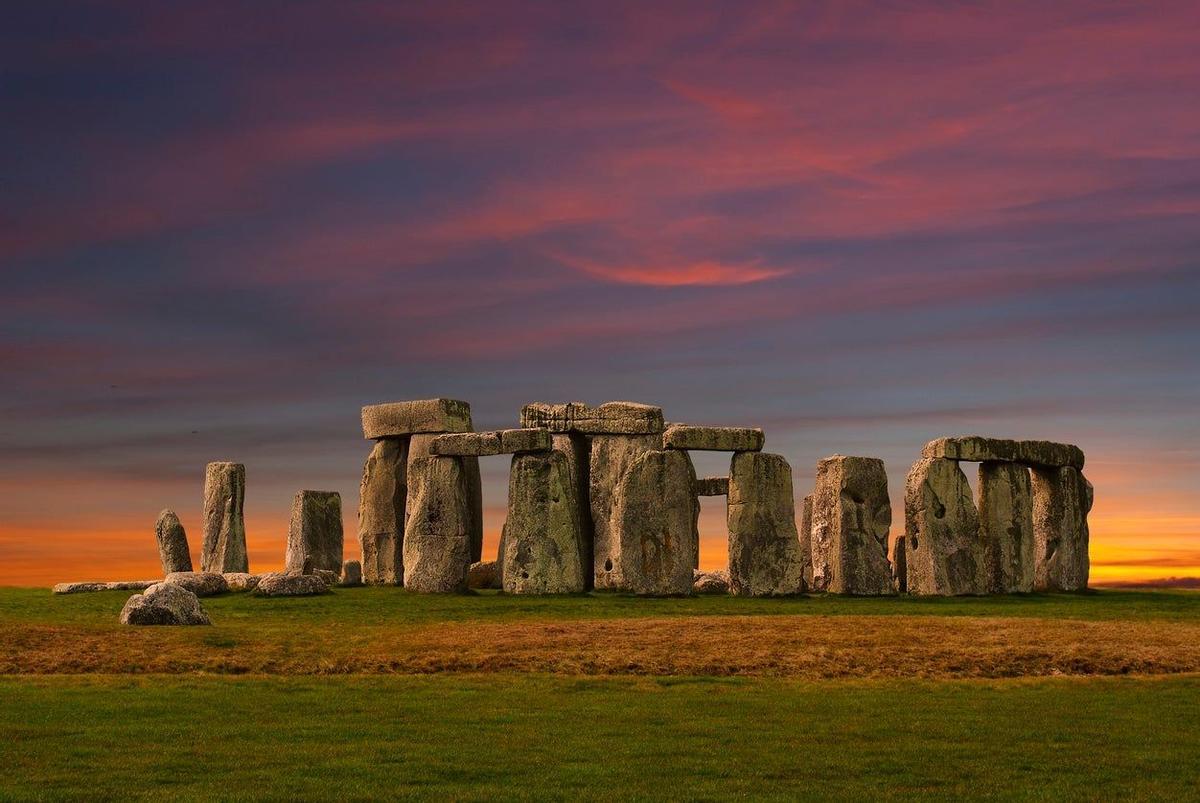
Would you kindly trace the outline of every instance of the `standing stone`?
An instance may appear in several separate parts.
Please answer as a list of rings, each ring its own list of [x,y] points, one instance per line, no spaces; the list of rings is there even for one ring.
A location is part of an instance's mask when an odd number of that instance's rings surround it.
[[[583,545],[582,561],[585,580],[585,589],[592,589],[594,585],[594,533],[589,498],[590,454],[590,442],[587,437],[576,433],[553,433],[552,438],[552,449],[564,456],[578,502],[577,509],[579,531]]]
[[[362,575],[364,583],[374,585],[401,585],[403,581],[403,546],[407,484],[408,440],[399,438],[388,438],[377,441],[365,463],[360,488],[358,535],[362,557]]]
[[[979,519],[967,480],[956,461],[942,458],[923,458],[911,467],[906,480],[905,518],[906,522],[905,540],[908,593],[919,595],[968,595],[985,593],[988,585],[986,553],[980,533]]]
[[[566,456],[560,452],[516,454],[513,459],[510,472],[508,512],[501,539],[502,586],[505,592],[517,594],[558,594],[583,592],[586,586],[583,553],[584,545],[579,526],[580,505],[575,482]]]
[[[657,434],[643,435],[598,435],[591,438],[589,472],[589,500],[594,533],[594,588],[599,589],[617,589],[621,587],[618,560],[620,549],[619,529],[615,526],[614,510],[620,485],[634,462],[641,456],[659,447],[662,437]]]
[[[1030,473],[1027,467],[1016,463],[984,462],[979,466],[978,503],[981,535],[984,543],[987,566],[988,592],[993,594],[1028,593],[1034,589],[1035,560]]]
[[[446,458],[459,461],[460,469],[459,480],[463,485],[463,493],[467,501],[466,512],[472,562],[480,562],[482,555],[483,527],[481,476],[478,457],[472,456],[454,456]],[[410,437],[408,459],[410,475],[413,461],[418,458],[432,456],[432,443],[439,436],[431,434],[417,434]]]
[[[757,452],[744,452],[733,456],[729,475],[728,516],[730,591],[737,596],[773,596],[798,594],[804,591],[804,559],[796,526],[791,467],[781,455]]]
[[[331,571],[340,577],[343,561],[343,533],[341,499],[338,492],[303,490],[296,494],[292,508],[286,552],[285,570],[310,572],[317,570]]]
[[[1073,467],[1051,468],[1033,467],[1032,472],[1033,512],[1033,525],[1035,548],[1035,586],[1037,590],[1064,591],[1079,591],[1087,588],[1090,565],[1088,551],[1088,531],[1086,521],[1086,511],[1091,495],[1090,486]]]
[[[249,571],[246,545],[243,513],[245,486],[245,467],[241,464],[229,462],[212,462],[206,468],[204,495],[204,525],[201,564],[201,571],[220,573]]]
[[[696,547],[695,532],[698,502],[694,492],[695,473],[685,453],[677,451],[651,450],[636,458],[622,478],[615,495],[609,532],[609,551],[604,563],[606,587],[647,595],[685,595],[691,593]]]
[[[361,562],[356,560],[348,560],[343,563],[339,584],[344,587],[354,587],[363,585]]]
[[[907,593],[907,571],[905,545],[905,536],[902,534],[897,536],[893,550],[892,566],[893,570],[892,574],[898,593],[903,594]]]
[[[429,456],[410,459],[408,466],[408,491],[403,549],[404,585],[410,591],[426,593],[458,592],[466,589],[467,572],[471,562],[471,503],[462,458]]]
[[[190,572],[193,568],[185,531],[177,515],[169,509],[161,511],[156,524],[156,537],[160,559],[164,576],[173,572]]]
[[[812,546],[815,583],[819,569],[821,576],[820,584],[830,593],[860,595],[890,595],[896,592],[887,555],[889,532],[892,514],[884,465],[881,459],[835,455],[818,462],[812,512]]]
[[[807,494],[802,501],[802,508],[801,525],[799,536],[804,564],[804,586],[806,590],[823,592],[827,590],[829,574],[828,567],[824,565],[818,577],[816,562],[816,555],[812,547],[812,530],[813,494]]]

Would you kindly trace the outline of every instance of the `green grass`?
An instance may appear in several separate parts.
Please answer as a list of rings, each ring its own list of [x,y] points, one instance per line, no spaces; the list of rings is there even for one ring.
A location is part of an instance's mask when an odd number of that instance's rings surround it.
[[[254,798],[297,799],[412,797],[443,799],[796,799],[960,798],[1041,799],[1193,798],[1200,764],[1200,678],[806,683],[780,680],[554,678],[535,675],[419,677],[257,678],[174,677],[0,678],[0,799]]]

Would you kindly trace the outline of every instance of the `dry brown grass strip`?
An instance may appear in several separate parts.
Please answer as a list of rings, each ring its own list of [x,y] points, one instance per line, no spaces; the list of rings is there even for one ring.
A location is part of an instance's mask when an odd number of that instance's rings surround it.
[[[564,674],[731,675],[825,678],[909,677],[943,678],[1184,673],[1200,671],[1200,624],[1165,621],[1092,621],[1010,618],[865,616],[730,616],[561,622],[457,623],[361,627],[311,626],[298,633],[264,632],[247,623],[213,628],[88,628],[0,625],[0,673],[179,673],[183,672],[297,674],[479,672],[540,672]]]

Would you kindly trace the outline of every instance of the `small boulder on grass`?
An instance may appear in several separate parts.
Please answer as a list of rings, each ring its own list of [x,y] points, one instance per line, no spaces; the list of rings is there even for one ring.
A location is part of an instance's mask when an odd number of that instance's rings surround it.
[[[165,577],[164,582],[179,585],[200,597],[211,596],[229,591],[228,583],[222,574],[211,572],[172,572]]]
[[[501,587],[498,565],[497,561],[483,561],[472,563],[468,570],[467,583],[469,589],[497,589]]]
[[[363,585],[361,565],[360,561],[355,560],[344,561],[340,585],[350,587]]]
[[[260,575],[247,573],[238,572],[236,573],[224,573],[222,576],[226,581],[229,591],[234,592],[244,592],[253,591],[260,579]]]
[[[260,596],[276,597],[285,596],[309,596],[327,593],[329,588],[325,579],[319,575],[281,572],[276,572],[263,575],[253,593]]]
[[[696,594],[711,595],[728,594],[730,589],[730,580],[728,572],[723,570],[708,572],[694,570],[693,592]]]
[[[211,621],[202,607],[196,594],[175,583],[162,582],[152,586],[142,593],[131,596],[121,611],[120,622],[127,625],[211,625]]]

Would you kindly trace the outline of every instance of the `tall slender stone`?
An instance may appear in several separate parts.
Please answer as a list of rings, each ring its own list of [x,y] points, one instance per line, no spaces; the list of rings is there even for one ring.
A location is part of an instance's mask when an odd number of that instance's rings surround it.
[[[1085,509],[1090,507],[1090,484],[1072,467],[1044,468],[1035,466],[1032,470],[1033,524],[1035,547],[1035,586],[1038,590],[1075,591],[1087,589],[1090,566],[1088,551],[1088,533]]]
[[[220,573],[249,571],[245,537],[244,517],[245,469],[243,464],[228,462],[213,462],[206,466],[204,493],[204,526],[201,562],[201,571]]]
[[[583,592],[586,586],[583,537],[580,528],[580,502],[577,495],[577,486],[567,458],[561,451],[522,454],[514,455],[510,472],[508,512],[501,539],[502,586],[505,592],[517,594],[557,594]]]
[[[996,462],[983,462],[979,466],[978,497],[978,509],[981,533],[984,543],[987,566],[988,592],[994,594],[1017,593],[1030,593],[1034,586],[1034,546],[1030,471],[1024,466],[1016,463]]]
[[[447,456],[447,458],[458,462],[460,466],[459,480],[463,485],[463,493],[466,500],[466,513],[472,562],[479,562],[482,557],[483,525],[481,475],[478,456]],[[410,437],[408,459],[410,475],[413,462],[418,458],[432,456],[432,443],[439,436],[434,434],[415,434]]]
[[[752,596],[775,596],[799,594],[805,590],[804,577],[805,560],[796,526],[791,467],[781,455],[758,452],[742,452],[732,458],[729,476],[728,519],[730,591],[735,595]]]
[[[586,436],[573,432],[568,433],[553,433],[552,438],[552,449],[564,456],[578,502],[576,509],[581,540],[583,544],[582,562],[585,580],[585,589],[591,589],[594,585],[594,533],[589,498],[590,454],[590,441]]]
[[[831,593],[859,595],[888,595],[896,593],[887,553],[891,514],[886,472],[882,461],[875,458],[835,455],[818,462],[812,512],[812,542],[814,581]],[[818,570],[822,576],[817,580]]]
[[[618,566],[621,546],[619,529],[615,524],[614,510],[619,488],[630,467],[639,457],[659,447],[662,437],[658,434],[641,435],[598,435],[591,438],[589,472],[589,499],[594,537],[594,588],[599,589],[619,589],[621,585]]]
[[[604,563],[606,587],[647,595],[681,595],[691,593],[695,563],[697,499],[694,493],[695,473],[685,453],[678,451],[651,450],[642,454],[630,464],[619,485],[615,496],[610,525],[609,555]]]
[[[822,573],[822,582],[818,582],[814,553],[812,549],[812,530],[813,494],[808,494],[803,498],[802,503],[801,525],[799,534],[802,556],[804,563],[804,586],[806,591],[825,591],[827,588],[829,572],[826,568]]]
[[[905,540],[908,593],[919,595],[968,595],[985,593],[988,585],[986,553],[980,533],[979,519],[967,480],[956,461],[942,458],[921,458],[909,471],[906,482],[905,519],[906,523]]]
[[[408,438],[387,438],[376,442],[364,465],[360,491],[358,526],[363,582],[372,585],[401,585],[403,581],[403,545],[407,488]]]
[[[429,593],[462,591],[466,589],[467,573],[471,562],[471,511],[468,484],[464,475],[463,458],[429,456],[410,459],[408,466],[408,494],[406,504],[406,521],[403,545],[404,585],[411,591]]]
[[[893,550],[892,567],[892,572],[893,580],[899,593],[903,594],[907,593],[907,574],[905,540],[905,536],[901,534],[897,536]]]
[[[341,498],[338,492],[301,490],[295,496],[292,508],[286,552],[286,571],[310,572],[316,570],[332,571],[340,578],[343,566],[343,532]]]
[[[190,572],[193,568],[185,531],[177,515],[172,510],[162,510],[156,523],[156,539],[164,576],[173,572]]]

